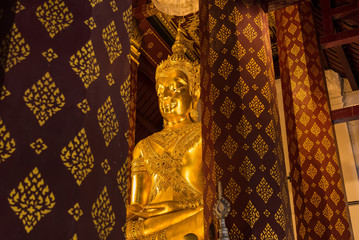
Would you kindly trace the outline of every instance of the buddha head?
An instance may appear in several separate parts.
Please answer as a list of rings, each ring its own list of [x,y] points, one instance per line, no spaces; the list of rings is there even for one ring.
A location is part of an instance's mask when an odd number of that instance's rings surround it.
[[[185,54],[186,48],[181,41],[181,30],[179,29],[175,42],[172,48],[173,54],[159,64],[156,70],[156,89],[159,101],[159,108],[162,116],[163,116],[165,125],[173,125],[177,123],[190,120],[196,122],[196,118],[195,114],[200,95],[199,72],[199,67],[198,63],[190,61]]]

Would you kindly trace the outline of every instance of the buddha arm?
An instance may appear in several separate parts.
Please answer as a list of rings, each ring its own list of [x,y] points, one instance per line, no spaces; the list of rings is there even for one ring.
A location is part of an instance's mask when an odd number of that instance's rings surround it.
[[[139,149],[137,145],[134,151],[133,158],[133,160],[131,166],[131,198],[130,205],[144,205],[148,202],[151,185],[151,179],[146,169],[142,154],[140,149]]]

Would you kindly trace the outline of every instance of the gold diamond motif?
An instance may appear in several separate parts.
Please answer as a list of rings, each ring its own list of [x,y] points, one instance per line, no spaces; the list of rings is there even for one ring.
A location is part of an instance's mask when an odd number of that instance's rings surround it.
[[[244,81],[242,77],[241,76],[239,80],[236,84],[233,89],[233,91],[237,94],[243,99],[244,95],[249,92],[249,87]]]
[[[131,81],[130,74],[125,81],[123,83],[120,88],[120,94],[126,110],[127,114],[131,113],[130,112],[130,108],[131,94]]]
[[[315,192],[314,192],[310,200],[313,205],[314,205],[317,209],[321,201],[321,197]]]
[[[303,144],[304,149],[308,151],[309,152],[310,152],[314,144],[312,141],[307,138],[306,138],[305,142]]]
[[[243,19],[243,15],[238,11],[237,7],[234,7],[232,12],[229,17],[229,21],[230,21],[236,25],[238,25]]]
[[[264,111],[265,107],[256,95],[249,104],[250,109],[251,109],[256,116],[258,118],[263,111]]]
[[[213,170],[214,168],[212,175],[212,179],[214,183],[218,183],[222,177],[223,175],[223,169],[218,165],[216,161],[214,161],[214,165]]]
[[[10,96],[11,94],[6,88],[4,85],[2,87],[1,85],[0,94],[0,102],[6,98],[4,97]]]
[[[317,124],[315,122],[311,128],[311,131],[317,138],[319,134],[320,134],[321,130]]]
[[[261,240],[274,239],[278,239],[278,237],[276,233],[274,231],[269,224],[268,222],[265,228],[261,234],[260,235]]]
[[[213,208],[212,207],[213,199],[213,193],[210,187],[209,187],[207,191],[206,199],[206,203],[209,209]]]
[[[42,51],[42,56],[44,56],[49,63],[53,61],[51,60],[58,58],[58,55],[54,52],[52,48],[49,48],[47,51],[43,52]]]
[[[334,166],[329,162],[326,168],[326,170],[331,176],[332,178],[333,176],[336,172],[336,170]]]
[[[244,137],[242,138],[246,138],[251,131],[252,131],[252,127],[249,122],[245,117],[243,114],[242,117],[238,124],[236,128],[237,132],[241,134]]]
[[[209,14],[209,27],[210,33],[212,31],[217,22],[218,21]]]
[[[84,99],[83,101],[77,104],[77,107],[85,114],[90,111],[90,107],[88,103],[87,99]]]
[[[234,47],[232,48],[231,53],[232,55],[238,59],[238,61],[240,61],[242,57],[246,54],[246,52],[245,48],[241,45],[240,41],[237,41]]]
[[[73,14],[69,10],[65,4],[65,2],[61,0],[49,0],[37,8],[36,13],[38,19],[44,26],[48,32],[50,37],[54,38],[56,34],[57,34],[66,28],[70,26],[70,25],[74,20]]]
[[[324,232],[325,232],[325,228],[326,229],[324,225],[323,225],[319,220],[314,228],[315,233],[320,237],[322,237]]]
[[[291,53],[295,55],[296,57],[299,51],[300,51],[300,47],[299,47],[295,44],[294,44],[291,50]]]
[[[300,118],[300,122],[305,126],[307,126],[308,122],[310,121],[310,117],[305,113],[304,112]]]
[[[273,194],[273,190],[265,179],[266,178],[262,178],[262,179],[256,188],[256,190],[258,194],[262,199],[266,204],[270,198]]]
[[[276,133],[275,128],[273,122],[273,121],[272,119],[265,129],[266,134],[267,134],[275,144],[276,141]]]
[[[215,52],[212,48],[212,46],[210,49],[208,62],[209,62],[210,67],[212,67],[218,56],[218,53]]]
[[[329,186],[329,184],[325,177],[323,175],[318,185],[325,191],[326,191]]]
[[[9,159],[16,149],[16,144],[14,138],[12,138],[10,134],[7,130],[0,116],[0,163],[5,162],[8,158]]]
[[[78,239],[76,232],[70,240],[78,240]]]
[[[256,171],[256,169],[255,167],[251,162],[247,156],[246,156],[243,162],[239,168],[239,171],[246,180],[249,181]]]
[[[111,168],[109,164],[107,159],[105,159],[101,164],[101,165],[103,169],[105,174],[107,174],[111,169]]]
[[[212,104],[214,104],[214,103],[218,97],[220,93],[220,91],[212,84],[211,84],[209,96],[209,99]]]
[[[216,36],[218,40],[219,40],[224,44],[225,44],[228,38],[231,34],[231,30],[229,29],[224,25],[222,25],[219,31]]]
[[[112,21],[107,27],[103,29],[102,35],[104,43],[106,47],[111,64],[121,55],[122,51],[122,46],[120,42],[114,21]]]
[[[230,136],[228,136],[225,142],[222,146],[222,150],[231,160],[233,156],[238,147],[238,143]]]
[[[298,66],[297,66],[293,74],[295,74],[293,75],[299,79],[303,73],[303,70]]]
[[[15,24],[14,23],[10,31],[5,37],[1,43],[0,52],[0,63],[5,70],[5,72],[7,72],[13,67],[17,64],[23,61],[29,56],[30,52],[30,47],[25,41]]]
[[[267,152],[268,152],[269,148],[268,146],[260,135],[259,135],[253,143],[252,148],[253,146],[253,148],[260,157],[262,160],[264,156]]]
[[[127,196],[127,163],[125,162],[122,166],[120,170],[118,171],[117,176],[117,183],[123,199],[124,201],[125,202],[126,202]]]
[[[230,182],[229,180],[228,184],[224,190],[224,194],[232,203],[233,205],[241,191],[241,189],[239,185],[237,184],[233,178],[230,178]]]
[[[232,72],[233,68],[232,64],[231,64],[225,59],[224,59],[219,69],[218,70],[218,74],[219,74],[225,79],[227,79],[230,73]]]
[[[131,36],[132,26],[132,18],[133,20],[132,13],[132,4],[127,10],[123,12],[123,16],[122,17],[127,33],[127,34]]]
[[[278,166],[278,162],[276,161],[272,168],[271,167],[270,174],[272,177],[277,183],[279,185],[281,184],[280,175],[279,169]]]
[[[44,180],[41,175],[37,167],[35,167],[23,181],[19,183],[18,187],[13,189],[10,194],[8,198],[9,203],[11,208],[19,218],[23,224],[27,233],[29,233],[44,216],[51,212],[55,205],[55,197],[53,193],[49,190],[49,186],[45,184]]]
[[[234,110],[236,106],[234,102],[232,101],[227,97],[226,97],[220,108],[221,113],[227,117],[228,118],[230,117]]]
[[[248,64],[246,66],[247,71],[250,73],[253,78],[254,79],[255,79],[257,75],[261,72],[261,68],[260,67],[253,58],[248,62]]]
[[[115,215],[111,205],[108,193],[106,186],[105,186],[102,192],[95,202],[92,206],[92,210],[91,212],[94,224],[98,233],[99,237],[100,240],[106,240],[107,238],[110,234],[114,227],[115,223]]]
[[[111,6],[113,12],[119,11],[118,10],[118,8],[115,1],[114,0],[110,2],[110,6]]]
[[[222,11],[223,9],[227,3],[229,1],[227,0],[215,0],[215,5],[221,9]]]
[[[317,98],[319,101],[323,96],[323,94],[321,90],[317,87],[314,91],[314,94]]]
[[[256,223],[260,216],[258,211],[252,203],[253,202],[249,201],[246,207],[242,213],[242,218],[249,224],[252,229],[255,223]]]
[[[102,2],[104,0],[89,0],[90,3],[92,7],[95,7],[97,4]]]
[[[91,17],[83,22],[92,30],[96,28],[97,26],[93,18],[94,17]]]
[[[333,190],[330,196],[331,200],[333,201],[336,206],[337,206],[340,200],[341,200],[340,197],[335,190]]]
[[[328,120],[325,114],[321,111],[320,112],[317,117],[318,117],[318,118],[322,123],[323,124]]]
[[[243,32],[244,36],[248,39],[251,44],[252,42],[255,38],[256,38],[258,34],[257,33],[253,28],[251,25],[252,24],[248,24],[244,29]]]
[[[27,106],[33,113],[36,117],[40,126],[43,126],[47,120],[59,111],[60,111],[65,104],[65,97],[56,86],[55,83],[49,73],[48,71],[37,83],[33,85],[25,91],[24,96],[24,100]]]
[[[303,89],[301,89],[297,92],[296,96],[299,100],[303,102],[303,101],[305,98],[307,94]]]
[[[312,218],[313,215],[310,210],[306,207],[304,212],[304,216],[303,217],[306,222],[309,223],[309,222]]]
[[[97,116],[99,125],[100,125],[105,141],[106,146],[110,146],[109,145],[112,139],[116,136],[119,131],[119,124],[116,118],[116,117],[110,96],[109,96],[105,102],[98,110]]]
[[[217,139],[220,135],[221,134],[221,130],[215,122],[213,121],[212,123],[210,135],[212,142],[215,143]]]
[[[84,84],[85,88],[88,88],[90,84],[98,78],[100,74],[100,69],[96,59],[95,54],[92,43],[92,41],[90,40],[79,50],[75,54],[71,56],[69,62],[72,68],[76,74],[80,77]]]
[[[286,221],[284,213],[283,207],[282,205],[276,213],[274,217],[277,222],[282,228],[283,229],[285,229],[286,223]]]
[[[344,225],[341,221],[339,218],[335,225],[335,228],[342,237],[343,232],[346,230],[346,229]]]
[[[15,6],[13,6],[11,10],[17,14],[22,11],[26,9],[25,8],[20,2],[21,1],[17,1]]]
[[[230,239],[232,239],[243,240],[244,238],[243,232],[242,234],[234,222],[233,224],[230,231],[229,230],[229,235]]]
[[[310,164],[306,172],[308,176],[312,178],[313,180],[314,178],[317,173],[317,169],[311,164]]]
[[[332,145],[332,144],[330,140],[325,136],[324,137],[321,142],[322,144],[326,149],[327,151]]]
[[[73,207],[68,210],[68,213],[76,220],[74,221],[78,221],[79,219],[83,214],[83,212],[80,207],[79,203],[76,203]]]
[[[73,140],[68,143],[67,147],[64,147],[61,152],[61,158],[64,164],[68,169],[71,173],[75,179],[79,187],[84,180],[92,170],[94,166],[94,158],[92,154],[84,128],[80,130],[77,136],[75,136]]]
[[[35,150],[36,154],[38,154],[38,155],[42,153],[42,151],[46,150],[47,149],[47,145],[42,142],[44,141],[41,138],[37,139],[34,143],[33,141],[30,145],[31,148]]]

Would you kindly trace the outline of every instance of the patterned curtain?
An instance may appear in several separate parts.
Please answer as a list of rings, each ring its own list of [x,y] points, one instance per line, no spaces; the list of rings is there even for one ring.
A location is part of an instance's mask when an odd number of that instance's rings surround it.
[[[334,136],[325,84],[325,78],[320,60],[315,29],[311,9],[311,0],[300,3],[275,12],[276,17],[279,58],[283,90],[286,125],[289,146],[289,155],[291,166],[291,175],[294,197],[294,201],[298,239],[351,239],[350,226],[348,216],[348,210],[344,194],[343,185]]]
[[[0,43],[1,84],[0,111],[0,239],[87,239],[124,239],[126,180],[128,145],[127,140],[129,125],[128,114],[130,107],[130,45],[129,36],[131,13],[131,1],[99,0],[40,0],[36,1],[15,1],[1,9],[2,29],[7,28]]]
[[[230,239],[293,239],[287,185],[285,175],[284,163],[274,82],[274,75],[267,17],[257,2],[248,0],[232,1],[203,0],[200,5],[201,33],[202,31],[201,48],[202,113],[205,190],[204,198],[205,210],[205,239],[213,238],[214,229],[211,223],[215,222],[212,212],[214,203],[216,199],[216,186],[218,181],[222,182],[224,197],[230,201],[232,210],[226,220]]]

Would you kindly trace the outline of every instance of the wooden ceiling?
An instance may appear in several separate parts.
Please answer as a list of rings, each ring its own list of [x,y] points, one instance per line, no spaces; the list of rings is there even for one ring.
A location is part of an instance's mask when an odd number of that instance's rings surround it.
[[[185,31],[186,45],[188,49],[187,56],[193,61],[199,60],[200,53],[199,44],[200,39],[198,26],[199,22],[198,14],[191,14],[185,17],[174,17],[159,12],[151,2],[151,0],[134,0],[133,5],[133,16],[138,23],[140,31],[142,35],[141,52],[138,76],[137,109],[136,132],[136,142],[162,129],[162,119],[158,107],[157,97],[155,91],[155,70],[158,64],[168,56],[171,52],[171,48],[176,34],[179,21],[183,21],[182,26]],[[353,89],[358,89],[359,81],[359,8],[357,0],[312,0],[314,17],[318,35],[320,41],[323,65],[325,69],[332,69],[338,72],[343,77],[347,77]],[[265,11],[273,11],[301,1],[289,0],[262,0],[262,6]],[[277,58],[277,52],[275,26],[273,17],[269,17],[274,64],[277,78],[279,75],[279,68]]]

